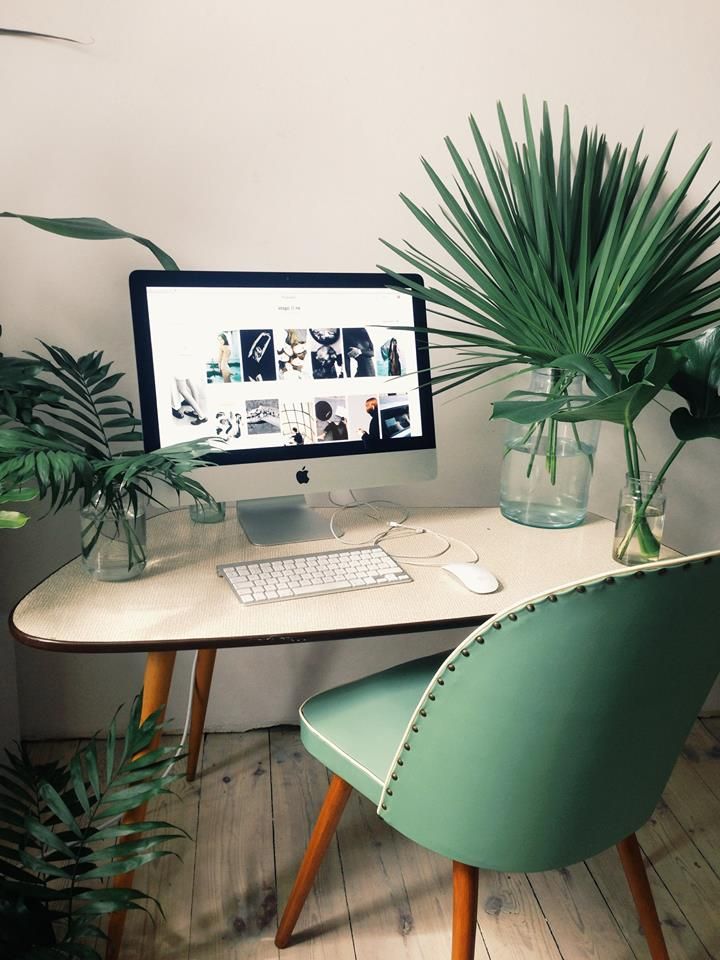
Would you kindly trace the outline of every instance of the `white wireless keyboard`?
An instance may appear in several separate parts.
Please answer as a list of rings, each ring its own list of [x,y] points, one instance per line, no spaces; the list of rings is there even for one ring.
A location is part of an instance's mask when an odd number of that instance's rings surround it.
[[[412,577],[380,547],[374,546],[343,550],[322,552],[273,560],[245,563],[222,564],[217,567],[217,575],[225,577],[243,605],[247,605],[361,589],[413,581]]]

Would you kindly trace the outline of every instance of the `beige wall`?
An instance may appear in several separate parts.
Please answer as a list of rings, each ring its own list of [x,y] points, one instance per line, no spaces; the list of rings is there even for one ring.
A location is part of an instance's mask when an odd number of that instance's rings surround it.
[[[327,270],[368,270],[387,258],[376,237],[422,239],[396,196],[401,189],[424,203],[435,203],[417,159],[423,153],[444,169],[443,134],[467,146],[466,117],[471,111],[496,143],[495,100],[501,98],[516,121],[521,94],[526,91],[535,110],[546,97],[556,114],[567,101],[577,122],[598,123],[613,138],[629,141],[642,125],[653,156],[676,127],[682,131],[671,169],[678,178],[707,140],[720,140],[717,106],[719,10],[707,0],[684,7],[669,0],[607,0],[602,5],[568,0],[524,0],[503,4],[465,0],[348,4],[319,0],[262,3],[78,0],[5,1],[1,24],[93,38],[94,44],[81,47],[0,37],[4,143],[0,158],[2,208],[50,216],[95,215],[152,238],[189,268]],[[148,253],[128,242],[86,243],[62,240],[4,220],[0,266],[5,351],[21,350],[37,336],[79,351],[102,347],[121,369],[133,370],[126,277],[131,268],[154,265]],[[314,688],[426,650],[429,638],[387,639],[223,654],[208,722],[221,729],[292,718],[298,700]],[[28,736],[92,732],[141,685],[142,656],[81,657],[17,650],[22,729]],[[502,429],[488,423],[490,391],[437,407],[442,473],[432,486],[394,494],[412,502],[496,503]],[[720,444],[700,442],[673,468],[667,540],[686,551],[720,543],[720,520],[715,506]],[[17,534],[2,534],[2,601],[8,606],[54,565],[77,551],[77,518],[68,511]],[[593,491],[593,507],[611,516],[623,471],[618,433],[605,428]],[[642,436],[655,464],[672,442],[660,416],[653,414]],[[720,155],[715,148],[697,190],[719,178]],[[185,697],[178,682],[170,713],[180,717]]]

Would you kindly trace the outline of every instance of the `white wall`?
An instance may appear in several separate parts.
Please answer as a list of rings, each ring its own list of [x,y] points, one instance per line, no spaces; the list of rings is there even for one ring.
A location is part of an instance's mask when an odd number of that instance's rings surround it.
[[[557,115],[566,101],[577,123],[599,124],[613,138],[628,142],[644,126],[647,148],[655,157],[674,128],[682,132],[670,170],[678,179],[707,140],[720,140],[717,104],[719,8],[708,0],[683,8],[670,0],[607,0],[603,5],[566,0],[521,0],[506,4],[459,0],[443,5],[427,0],[342,4],[328,0],[259,3],[111,0],[5,1],[1,24],[95,39],[84,47],[0,37],[4,143],[0,158],[3,209],[51,216],[95,215],[152,238],[188,268],[327,270],[367,270],[389,259],[376,238],[424,240],[397,198],[400,190],[427,204],[435,202],[417,158],[423,153],[444,170],[443,134],[467,147],[466,117],[472,110],[493,143],[498,142],[494,102],[500,97],[516,122],[521,94],[526,91],[535,110],[546,97]],[[79,352],[102,347],[121,369],[134,369],[126,277],[131,268],[155,265],[148,253],[129,242],[87,243],[62,240],[13,221],[1,221],[0,283],[5,352],[28,348],[37,336]],[[208,723],[223,729],[292,718],[297,701],[314,688],[428,649],[429,638],[388,639],[222,653]],[[75,734],[94,730],[141,685],[142,655],[82,657],[17,649],[22,730],[26,736]],[[441,471],[438,481],[421,490],[395,493],[409,502],[496,503],[502,428],[487,423],[490,397],[502,394],[500,387],[438,407]],[[687,551],[720,543],[720,518],[714,506],[720,445],[701,441],[673,468],[667,541]],[[77,519],[70,510],[18,533],[2,534],[2,600],[8,605],[77,548]],[[619,433],[605,428],[593,491],[593,508],[610,517],[623,471]],[[641,435],[655,464],[672,441],[655,413]],[[720,157],[715,148],[695,194],[718,178]],[[180,717],[183,697],[179,682],[169,712]]]

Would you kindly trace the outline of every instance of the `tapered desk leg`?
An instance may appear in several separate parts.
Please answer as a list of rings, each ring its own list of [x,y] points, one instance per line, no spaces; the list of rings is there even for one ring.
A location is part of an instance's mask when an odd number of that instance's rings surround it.
[[[189,737],[187,771],[187,781],[195,780],[199,754],[204,728],[204,724],[208,703],[214,667],[217,651],[213,649],[198,650],[198,657],[193,688],[191,720]]]
[[[176,655],[176,651],[158,651],[148,653],[145,669],[141,713],[141,720],[145,720],[148,716],[167,704]],[[126,914],[125,910],[110,914],[108,929],[108,941],[105,960],[117,960],[120,954]],[[147,804],[143,804],[123,817],[123,823],[136,823],[145,820]],[[113,886],[123,888],[132,888],[134,871],[115,878]],[[145,752],[155,749],[159,744],[161,734],[158,732],[149,746]]]

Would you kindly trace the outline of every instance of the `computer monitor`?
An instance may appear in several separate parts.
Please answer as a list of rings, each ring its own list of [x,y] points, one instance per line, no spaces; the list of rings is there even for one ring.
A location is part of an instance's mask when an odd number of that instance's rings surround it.
[[[217,465],[199,470],[195,476],[218,500],[237,500],[242,523],[253,542],[275,543],[329,536],[326,519],[319,524],[299,494],[407,483],[435,477],[435,442],[424,302],[400,290],[398,284],[383,274],[263,273],[201,271],[134,271],[129,278],[145,448],[149,451],[194,438],[213,437],[224,441],[222,448],[206,457]]]

